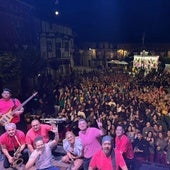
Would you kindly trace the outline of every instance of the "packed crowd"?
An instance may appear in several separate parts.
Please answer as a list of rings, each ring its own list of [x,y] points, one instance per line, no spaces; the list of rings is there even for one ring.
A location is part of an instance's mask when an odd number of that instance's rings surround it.
[[[56,148],[57,144],[59,140],[59,134],[58,127],[54,121],[50,122],[51,125],[41,124],[40,121],[35,119],[31,121],[31,128],[24,135],[23,131],[18,129],[17,126],[20,121],[20,116],[24,111],[23,104],[21,104],[19,100],[15,98],[11,98],[11,92],[9,89],[5,88],[2,93],[2,97],[0,100],[1,112],[1,116],[0,120],[1,124],[1,129],[0,144],[2,152],[4,156],[3,164],[4,168],[11,168],[16,170],[19,165],[25,164],[25,169],[30,169],[35,165],[36,169],[45,170],[56,170],[60,169],[52,164],[52,153]],[[62,157],[62,161],[66,163],[70,164],[69,169],[74,170],[82,169],[87,170],[101,169],[106,170],[113,170],[121,168],[125,170],[132,168],[133,153],[133,149],[130,140],[124,135],[124,131],[123,127],[119,125],[117,128],[116,146],[117,147],[113,148],[114,141],[111,136],[107,135],[102,123],[100,120],[96,120],[98,128],[92,127],[88,127],[87,121],[81,117],[78,121],[78,127],[80,130],[77,138],[72,131],[66,132],[66,137],[63,141],[63,147],[66,153],[66,155]],[[52,132],[54,135],[53,139],[50,139],[49,132]],[[11,112],[5,112],[10,108]],[[98,138],[102,137],[100,142]],[[127,150],[128,147],[131,150]],[[123,156],[124,153],[127,156]],[[127,159],[130,162],[126,162]]]
[[[145,152],[141,153],[135,153],[136,156],[142,157],[142,159],[153,162],[170,164],[169,142],[170,134],[170,96],[168,93],[168,85],[170,84],[169,75],[164,73],[159,75],[148,75],[146,83],[146,77],[138,79],[123,73],[116,74],[112,72],[102,72],[98,73],[94,72],[92,73],[87,73],[78,76],[78,82],[68,83],[57,88],[52,91],[49,97],[41,98],[42,102],[46,103],[51,108],[44,108],[44,112],[41,103],[37,110],[40,110],[50,117],[66,117],[67,120],[64,125],[65,131],[72,130],[77,136],[79,131],[77,123],[80,118],[86,118],[89,127],[96,127],[97,125],[95,120],[99,118],[102,122],[104,127],[107,131],[107,134],[115,138],[115,130],[117,125],[123,124],[127,135],[130,139],[134,146],[139,144],[135,141],[147,143],[147,147],[144,148]],[[48,104],[51,100],[53,95],[53,105]],[[61,138],[65,136],[65,132],[62,133]],[[142,139],[137,139],[140,134]],[[48,112],[49,110],[53,110],[52,113]],[[152,143],[150,140],[152,137]]]
[[[167,90],[163,83],[156,82],[159,78],[152,77],[150,85],[143,83],[127,74],[123,73],[116,74],[112,72],[101,71],[101,72],[86,73],[82,75],[74,75],[70,81],[65,81],[54,88],[42,84],[41,89],[36,97],[29,103],[27,112],[31,113],[35,116],[62,118],[66,118],[65,122],[59,124],[57,132],[53,140],[53,144],[48,144],[49,147],[55,145],[58,141],[62,143],[67,154],[61,160],[70,164],[72,169],[79,169],[82,167],[89,170],[106,165],[102,161],[108,162],[107,166],[112,169],[134,169],[132,163],[133,157],[139,161],[147,161],[170,165],[170,98]],[[28,124],[30,120],[31,126],[27,127],[25,143],[31,155],[25,167],[29,168],[35,163],[38,168],[44,159],[44,156],[37,164],[37,157],[44,153],[37,151],[38,147],[43,148],[43,142],[48,143],[49,139],[45,132],[50,131],[57,127],[49,127],[40,133],[41,126],[48,126],[42,124],[37,120],[32,121],[26,117]],[[2,151],[8,159],[8,168],[13,159],[3,150],[5,143],[1,138]],[[15,119],[23,113],[22,107],[17,113],[13,123],[18,123],[19,119]],[[16,130],[16,127],[12,125],[5,127],[7,135],[11,127]],[[48,162],[46,166],[36,169],[42,169],[52,165]],[[11,100],[13,106],[18,104]],[[110,151],[114,149],[115,157]],[[36,139],[40,135],[47,140],[40,138]],[[10,93],[7,89],[3,91],[2,96],[5,91]],[[170,83],[167,74],[167,83]],[[28,137],[30,132],[32,139]],[[20,141],[15,143],[19,146]],[[40,145],[35,144],[40,141]],[[120,145],[123,143],[127,145]],[[7,113],[7,109],[4,113]],[[97,139],[99,137],[99,143]],[[102,154],[106,154],[106,157]]]

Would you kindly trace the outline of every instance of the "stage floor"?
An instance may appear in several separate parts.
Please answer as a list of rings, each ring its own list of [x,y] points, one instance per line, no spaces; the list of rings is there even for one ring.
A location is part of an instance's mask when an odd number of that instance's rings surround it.
[[[135,170],[170,170],[170,164],[169,166],[161,164],[158,164],[146,162],[140,163],[137,161],[135,163]],[[71,166],[68,164],[64,164],[66,163],[61,162],[61,157],[63,156],[58,156],[54,159],[56,160],[53,160],[53,165],[57,167],[59,167],[60,170],[66,170]],[[0,170],[12,170],[12,168],[8,168],[8,169],[3,168],[3,160],[1,160],[0,163]],[[22,167],[17,167],[17,170],[26,170],[25,167],[25,165],[20,166]],[[37,170],[35,169],[37,168],[33,167],[28,170]]]
[[[60,170],[65,170],[70,166],[67,164],[63,163],[59,160],[53,160],[53,165],[60,168]],[[6,168],[8,169],[3,168],[3,161],[0,161],[0,170],[14,170],[11,168]],[[25,167],[25,165],[20,166],[22,167],[17,167],[17,170],[26,170]],[[33,167],[28,170],[37,170],[35,169],[37,168]]]

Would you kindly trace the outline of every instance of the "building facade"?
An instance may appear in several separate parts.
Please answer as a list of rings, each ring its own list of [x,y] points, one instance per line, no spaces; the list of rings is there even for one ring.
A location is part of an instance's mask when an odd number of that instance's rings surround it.
[[[0,69],[0,76],[2,84],[2,87],[7,86],[13,89],[19,89],[16,93],[20,93],[20,89],[22,89],[23,84],[22,80],[24,76],[24,71],[30,74],[30,68],[24,67],[29,65],[31,67],[30,63],[25,62],[33,60],[29,58],[31,54],[33,59],[35,53],[32,52],[38,48],[39,44],[38,34],[40,30],[40,20],[35,17],[35,8],[28,4],[18,0],[0,0],[0,19],[1,23],[0,36],[0,58],[4,64]]]
[[[46,60],[47,66],[47,71],[54,76],[57,74],[62,74],[62,75],[71,73],[70,72],[70,68],[74,66],[73,56],[74,48],[74,38],[73,33],[71,28],[60,25],[54,24],[53,23],[51,24],[47,22],[43,21],[42,22],[42,29],[40,35],[40,46],[41,56],[43,60]]]
[[[170,44],[155,44],[151,43],[149,44],[145,44],[145,47],[144,47],[140,44],[133,44],[129,43],[125,44],[115,44],[107,42],[92,43],[88,42],[90,43],[85,43],[77,50],[77,54],[79,61],[77,61],[78,64],[82,66],[95,68],[99,66],[106,67],[107,67],[107,62],[111,60],[123,60],[127,57],[129,56],[140,55],[140,54],[144,49],[149,52],[149,55],[157,55],[161,57],[170,57]]]
[[[11,76],[11,72],[5,72],[9,75],[4,75],[4,70],[0,69],[0,86],[7,86],[13,89],[23,89],[27,90],[29,88],[36,87],[40,75],[46,76],[50,74],[54,79],[59,75],[68,75],[70,72],[70,68],[74,65],[73,58],[74,40],[73,34],[71,28],[66,27],[61,25],[50,23],[47,21],[42,21],[38,16],[34,7],[27,3],[25,3],[21,0],[0,0],[0,19],[1,23],[0,38],[0,59],[4,60],[4,56],[9,58],[8,61],[16,58],[16,64],[14,68],[17,68],[21,71],[16,73],[12,78]],[[6,70],[10,70],[10,68],[6,68]],[[16,70],[12,70],[13,74]],[[6,78],[9,76],[8,80]]]

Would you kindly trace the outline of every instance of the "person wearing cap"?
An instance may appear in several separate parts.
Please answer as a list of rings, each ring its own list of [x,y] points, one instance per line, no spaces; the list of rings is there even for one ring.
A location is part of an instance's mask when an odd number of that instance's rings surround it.
[[[113,141],[112,137],[107,135],[102,138],[102,146],[101,150],[94,154],[90,162],[88,170],[94,170],[98,169],[103,170],[118,170],[119,168],[119,167],[123,170],[128,170],[125,162],[121,154],[115,152],[113,148]]]
[[[0,115],[3,115],[13,111],[15,109],[22,104],[21,103],[17,98],[11,98],[11,90],[7,88],[4,88],[1,95],[2,95],[2,98],[0,100]],[[9,122],[6,123],[11,123],[11,122],[16,124],[20,122],[20,115],[23,113],[24,109],[22,106],[21,108],[17,109],[18,110],[13,113],[13,117],[11,121]]]
[[[89,164],[91,159],[93,155],[101,149],[101,144],[99,142],[99,137],[104,136],[106,132],[102,125],[102,122],[99,120],[96,121],[98,126],[98,128],[92,127],[88,127],[87,121],[84,119],[79,119],[78,124],[79,130],[80,128],[79,135],[79,136],[83,146],[83,155],[84,157],[83,162],[83,166],[84,170],[88,170]]]

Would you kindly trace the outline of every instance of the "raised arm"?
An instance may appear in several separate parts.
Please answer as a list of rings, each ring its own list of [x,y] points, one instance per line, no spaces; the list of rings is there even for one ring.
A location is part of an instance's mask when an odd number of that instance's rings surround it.
[[[97,120],[96,120],[98,127],[101,131],[101,135],[103,136],[106,135],[106,131],[103,127],[103,125],[101,121],[99,120],[101,119]]]
[[[50,146],[50,147],[54,147],[56,144],[57,146],[57,144],[59,140],[58,126],[54,125],[52,125],[52,130],[51,130],[55,135],[54,139],[51,141]]]

